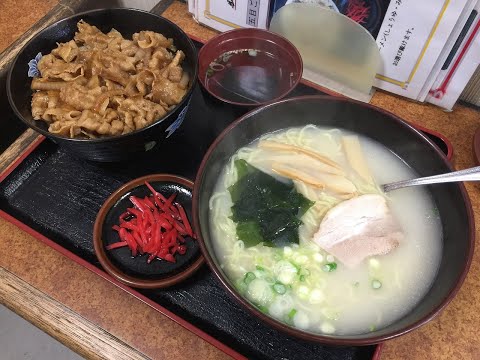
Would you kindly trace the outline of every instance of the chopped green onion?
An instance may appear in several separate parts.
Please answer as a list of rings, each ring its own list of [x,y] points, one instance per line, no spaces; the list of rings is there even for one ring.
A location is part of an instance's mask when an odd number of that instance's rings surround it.
[[[293,318],[297,312],[297,310],[293,308],[293,310],[292,308],[288,314],[288,318],[290,319],[294,319]]]
[[[382,287],[382,283],[381,282],[377,280],[373,280],[371,284],[373,289],[380,289]]]
[[[258,271],[265,271],[265,268],[261,267],[263,266],[257,265],[256,268]]]
[[[324,259],[323,255],[319,253],[315,253],[313,258],[314,258],[315,261],[320,263],[324,261]]]
[[[246,291],[247,285],[244,281],[240,279],[235,284],[236,289],[241,293],[244,293]]]
[[[369,330],[372,332],[376,330],[376,326],[372,324],[371,326],[370,324]]]
[[[273,285],[273,290],[277,293],[281,295],[285,294],[287,290],[285,286],[281,283],[278,282]]]
[[[322,269],[323,271],[327,272],[331,272],[335,270],[336,270],[337,266],[338,265],[334,262],[330,263],[328,263],[323,266]]]
[[[289,263],[296,269],[296,273],[299,273],[301,269],[301,266],[298,265],[294,263]]]
[[[272,277],[266,276],[268,277],[264,277],[264,279],[267,283],[271,284],[275,283],[274,279]]]
[[[298,296],[302,299],[306,299],[308,298],[310,293],[310,289],[306,286],[305,285],[301,285],[295,290]]]
[[[310,270],[306,268],[300,268],[299,273],[300,275],[304,275],[306,276],[310,275]]]
[[[256,278],[255,274],[252,272],[247,272],[244,278],[244,281],[247,285]]]
[[[305,280],[305,275],[300,275],[299,280],[302,282],[306,281]]]
[[[257,308],[263,313],[268,314],[268,308],[266,306],[260,305],[256,305]]]
[[[308,257],[305,255],[300,255],[295,257],[295,261],[300,264],[304,264],[308,261]]]

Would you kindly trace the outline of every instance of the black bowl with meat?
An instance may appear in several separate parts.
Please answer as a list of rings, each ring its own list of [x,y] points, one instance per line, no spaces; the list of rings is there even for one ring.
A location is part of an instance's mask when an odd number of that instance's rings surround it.
[[[58,21],[38,33],[26,44],[13,61],[7,79],[7,93],[10,104],[18,117],[27,125],[76,155],[86,159],[105,162],[122,160],[150,150],[174,133],[182,123],[188,108],[198,70],[198,60],[196,48],[187,35],[174,23],[160,16],[134,9],[117,8],[88,11]],[[88,27],[82,36],[78,36],[80,21],[97,28],[103,35]],[[111,39],[120,36],[131,41],[133,34],[141,32],[134,43],[118,39],[111,43]],[[74,39],[75,44],[58,48],[58,44],[67,43]],[[148,47],[154,40],[158,46],[152,50],[140,46]],[[79,56],[70,64],[68,58]],[[79,59],[87,53],[91,58]],[[78,54],[72,56],[72,46]],[[154,37],[151,32],[164,35]],[[170,41],[160,46],[161,41]],[[109,54],[103,51],[106,46]],[[49,54],[57,48],[53,55]]]

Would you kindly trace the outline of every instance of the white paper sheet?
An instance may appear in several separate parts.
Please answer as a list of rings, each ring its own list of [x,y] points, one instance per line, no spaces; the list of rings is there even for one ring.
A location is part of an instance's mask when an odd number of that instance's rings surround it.
[[[374,86],[388,91],[414,99],[418,98],[423,87],[431,75],[432,70],[440,55],[462,12],[469,0],[391,0],[388,10],[379,32],[377,40],[382,58],[382,69],[377,76]]]
[[[461,14],[444,47],[430,73],[424,85],[417,98],[418,101],[424,102],[426,99],[428,94],[441,70],[444,65],[447,58],[452,50],[454,45],[466,23],[469,17],[477,2],[477,0],[469,0],[466,5]]]
[[[475,7],[472,17],[474,16],[473,21],[467,33],[451,61],[447,69],[440,71],[426,99],[426,101],[449,110],[452,109],[466,85],[480,63],[480,1],[478,1]]]

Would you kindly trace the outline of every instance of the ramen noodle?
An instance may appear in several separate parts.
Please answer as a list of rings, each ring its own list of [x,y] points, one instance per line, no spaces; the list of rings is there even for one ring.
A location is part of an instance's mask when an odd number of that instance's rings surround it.
[[[126,134],[143,128],[163,117],[184,99],[190,82],[189,75],[181,66],[185,56],[181,50],[176,50],[173,40],[153,31],[143,31],[133,34],[132,40],[125,39],[115,28],[105,34],[96,27],[81,20],[77,25],[78,30],[73,39],[65,43],[61,43],[47,55],[43,56],[38,62],[38,71],[40,75],[32,80],[31,87],[34,91],[32,99],[32,115],[35,120],[46,122],[49,132],[70,138],[79,137],[93,138]]]

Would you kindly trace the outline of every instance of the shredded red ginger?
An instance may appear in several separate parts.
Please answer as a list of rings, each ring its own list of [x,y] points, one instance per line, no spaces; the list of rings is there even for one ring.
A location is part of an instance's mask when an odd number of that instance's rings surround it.
[[[172,194],[168,199],[158,192],[147,182],[144,182],[153,195],[142,198],[130,196],[129,199],[133,206],[119,216],[119,225],[114,225],[113,229],[119,233],[120,241],[106,246],[107,250],[128,246],[134,258],[137,254],[149,254],[147,261],[149,263],[156,258],[158,258],[175,263],[175,254],[184,255],[187,250],[185,243],[185,235],[195,239],[196,237],[189,222],[185,211],[181,204],[174,202],[177,194]]]
[[[364,22],[368,17],[370,12],[370,8],[361,0],[350,0],[347,6],[347,10],[345,15],[350,18],[356,22],[360,24]]]

